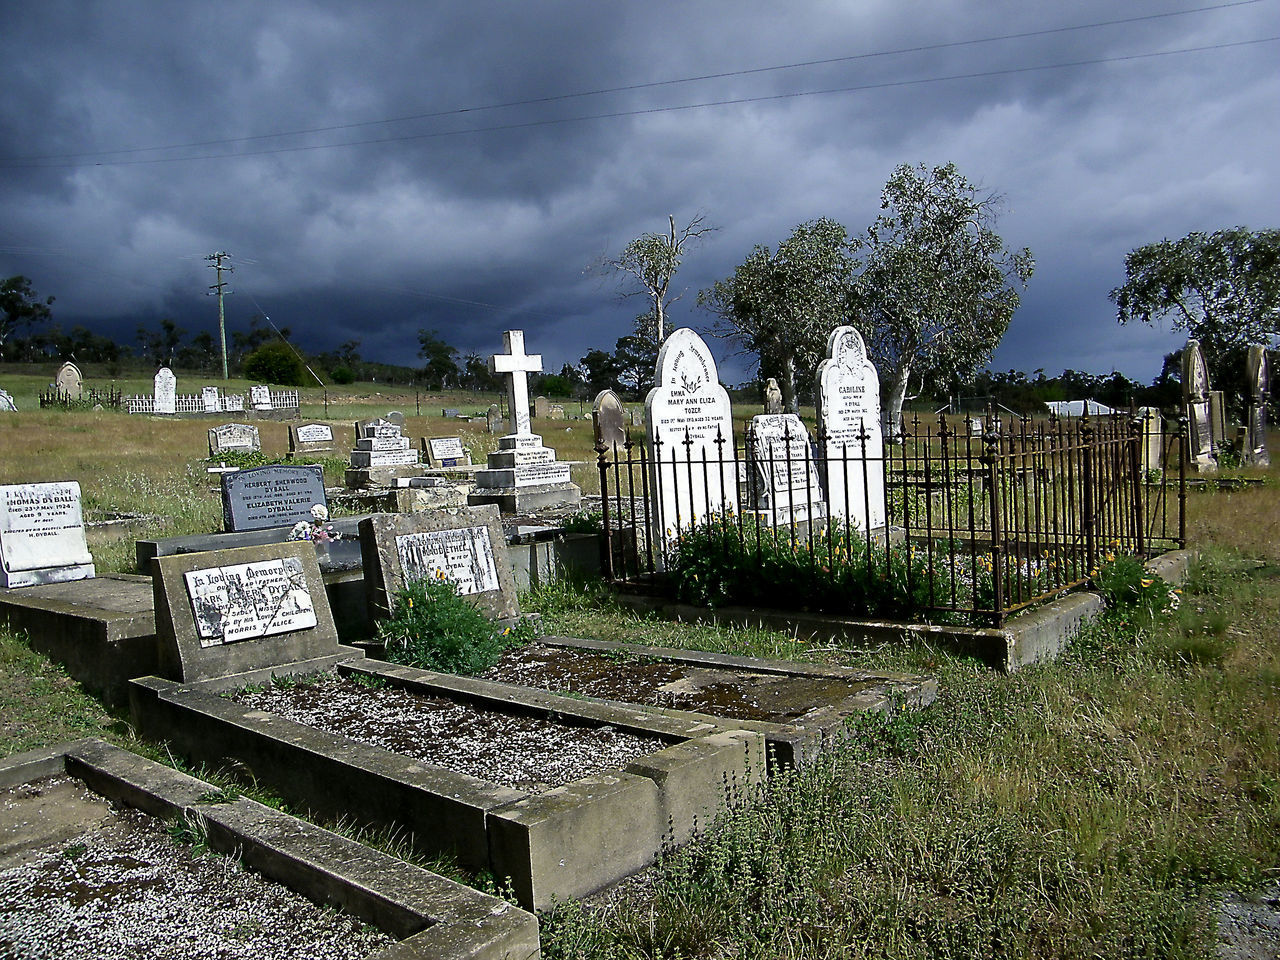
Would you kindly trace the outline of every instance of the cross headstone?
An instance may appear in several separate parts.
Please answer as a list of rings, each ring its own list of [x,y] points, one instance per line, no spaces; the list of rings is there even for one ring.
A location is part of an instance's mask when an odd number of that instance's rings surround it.
[[[203,408],[206,413],[213,413],[220,412],[221,408],[221,404],[218,387],[214,386],[206,386],[202,388],[202,402]]]
[[[1210,389],[1207,367],[1199,342],[1194,339],[1189,339],[1183,352],[1181,367],[1185,407],[1187,411],[1189,456],[1193,469],[1201,473],[1211,473],[1216,471],[1217,465],[1213,447],[1212,424],[1209,395]]]
[[[767,414],[752,418],[746,447],[748,460],[752,471],[749,490],[754,496],[754,505],[772,525],[810,520],[825,515],[825,506],[815,464],[810,454],[809,433],[799,417],[793,414]]]
[[[730,399],[719,381],[715,362],[704,340],[688,327],[674,331],[662,345],[657,359],[655,385],[646,396],[645,417],[652,465],[656,531],[659,537],[674,537],[684,529],[705,519],[709,513],[723,513],[738,509],[738,475],[735,466]]]
[[[80,399],[83,394],[83,378],[79,369],[74,363],[69,361],[63,363],[55,375],[55,383],[58,393],[71,399]]]
[[[73,481],[6,485],[0,486],[0,587],[20,587],[93,578],[96,573],[86,542],[79,483]]]
[[[458,585],[459,593],[473,602],[492,618],[504,619],[520,616],[514,580],[514,567],[509,557],[497,505],[434,510],[429,513],[399,514],[378,514],[359,523],[367,601],[371,618],[387,617],[397,592],[413,581],[436,578],[441,574]]]
[[[528,392],[528,374],[542,371],[542,358],[540,354],[529,355],[524,352],[524,331],[512,330],[503,333],[506,353],[491,356],[489,362],[490,373],[506,375],[507,389],[512,417],[512,435],[531,435],[530,410]]]
[[[1270,391],[1269,357],[1265,346],[1249,345],[1246,360],[1246,386],[1248,391],[1246,437],[1244,453],[1246,461],[1263,466],[1270,464],[1267,434],[1267,417],[1266,404]]]
[[[626,440],[625,409],[620,399],[614,391],[607,389],[598,394],[593,404],[592,415],[596,448],[602,448],[607,452],[616,452],[624,447]]]
[[[176,377],[171,369],[163,366],[154,376],[154,395],[153,412],[157,414],[176,414]]]
[[[827,358],[819,364],[817,378],[818,429],[820,441],[820,454],[830,515],[861,531],[885,526],[884,458],[878,375],[874,365],[869,361],[861,335],[852,326],[839,326],[828,337]]]
[[[318,504],[327,507],[322,468],[319,464],[306,465],[271,465],[249,468],[232,473],[226,473],[221,476],[224,525],[225,531],[239,531],[291,526],[300,521],[312,522],[311,508]]]
[[[208,432],[209,454],[211,458],[230,452],[259,452],[261,448],[258,428],[252,425],[231,423],[212,428]]]
[[[768,378],[765,391],[765,414],[781,414],[783,411],[783,398],[778,384],[775,378]]]

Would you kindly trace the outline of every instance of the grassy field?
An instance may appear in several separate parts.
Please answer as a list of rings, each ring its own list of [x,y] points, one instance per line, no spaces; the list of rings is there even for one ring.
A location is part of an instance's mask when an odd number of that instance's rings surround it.
[[[659,957],[1204,957],[1212,957],[1215,899],[1224,890],[1254,891],[1280,877],[1280,489],[1270,471],[1265,485],[1234,491],[1208,487],[1190,493],[1188,530],[1205,557],[1181,595],[1180,609],[1151,622],[1124,610],[1107,613],[1058,661],[1008,678],[925,646],[848,650],[800,642],[780,632],[673,625],[624,613],[603,590],[555,585],[525,598],[525,608],[542,610],[546,631],[938,674],[942,691],[928,711],[860,723],[849,744],[806,771],[774,779],[700,841],[670,853],[639,883],[600,904],[565,904],[544,918],[544,954],[550,958]],[[32,410],[9,379],[23,412],[0,418],[0,482],[79,479],[90,516],[118,511],[156,515],[155,533],[217,529],[219,512],[202,460],[209,422]],[[135,741],[123,717],[113,716],[13,634],[0,632],[0,755],[92,734],[165,760],[164,750]],[[352,418],[401,409],[414,436],[460,433],[482,447],[491,437],[438,416],[440,406],[469,407],[453,397],[433,397],[417,417],[411,393],[382,393],[365,385],[330,397],[330,415],[346,444]],[[538,424],[563,459],[588,459],[589,423]],[[264,451],[287,449],[285,424],[262,423]],[[125,565],[131,553],[124,541],[94,554],[108,568]],[[312,396],[303,416],[318,416]]]

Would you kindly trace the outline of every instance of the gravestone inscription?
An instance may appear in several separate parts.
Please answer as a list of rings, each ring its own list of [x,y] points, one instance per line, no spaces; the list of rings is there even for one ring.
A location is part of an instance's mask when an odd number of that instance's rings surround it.
[[[73,363],[69,361],[62,364],[55,375],[55,385],[59,394],[72,399],[80,399],[83,394],[83,379],[80,369]]]
[[[289,426],[289,454],[334,452],[335,448],[333,429],[328,423],[312,423]]]
[[[224,529],[229,532],[291,526],[299,521],[312,521],[311,508],[317,504],[327,506],[322,467],[317,464],[305,465],[270,465],[245,469],[234,473],[223,474],[221,479],[224,520]]]
[[[881,429],[880,392],[877,371],[867,356],[865,345],[859,332],[851,326],[840,326],[828,337],[827,358],[818,365],[817,399],[820,454],[830,515],[861,531],[885,526],[884,448]]]
[[[153,411],[157,414],[176,414],[176,375],[167,367],[162,367],[155,375],[153,383]]]
[[[767,513],[769,522],[781,524],[803,521],[826,515],[815,463],[810,454],[810,439],[807,429],[799,417],[793,414],[767,414],[753,417],[750,424],[747,453],[752,473],[749,490],[754,493],[754,508]]]
[[[95,574],[93,562],[86,542],[79,483],[71,481],[9,485],[0,485],[0,587],[20,587],[93,578]]]
[[[208,432],[209,457],[215,457],[230,452],[259,452],[261,448],[258,428],[252,425],[231,423],[212,428]]]
[[[450,437],[428,438],[424,439],[424,451],[427,455],[428,466],[435,468],[447,468],[471,464],[470,455],[462,445],[461,437]]]
[[[221,411],[221,405],[218,388],[214,386],[206,386],[202,388],[202,404],[205,412],[210,413],[215,413]]]

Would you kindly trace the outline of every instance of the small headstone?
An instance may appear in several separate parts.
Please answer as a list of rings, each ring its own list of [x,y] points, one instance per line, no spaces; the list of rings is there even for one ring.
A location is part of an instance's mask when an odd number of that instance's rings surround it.
[[[220,412],[221,408],[221,404],[218,387],[214,386],[206,386],[202,388],[202,400],[203,408],[206,413],[213,413]]]
[[[1137,412],[1140,425],[1140,452],[1141,468],[1144,472],[1161,471],[1164,465],[1163,448],[1163,418],[1158,407],[1141,407]]]
[[[239,394],[223,395],[221,403],[223,412],[243,412],[245,408],[243,395]]]
[[[803,521],[826,515],[815,463],[811,457],[809,433],[800,418],[793,414],[767,414],[752,418],[747,447],[747,458],[753,470],[749,490],[754,496],[754,508],[768,514],[770,522],[781,524]]]
[[[308,542],[289,542],[161,557],[155,560],[156,628],[161,670],[167,676],[183,683],[287,666],[303,673],[302,663],[360,656],[356,651],[340,646],[315,550]]]
[[[1219,390],[1211,390],[1209,394],[1211,432],[1215,451],[1232,440],[1228,432],[1225,403],[1223,392]]]
[[[256,410],[271,410],[271,403],[270,388],[266,385],[252,385],[250,389],[250,398],[252,406]]]
[[[17,412],[16,404],[11,395],[6,391],[0,388],[0,412]]]
[[[0,587],[20,587],[93,578],[95,574],[93,562],[86,543],[79,483],[72,481],[7,485],[0,486]]]
[[[656,386],[646,395],[645,416],[654,479],[655,525],[659,535],[674,536],[688,527],[704,520],[709,513],[723,513],[738,509],[737,472],[734,465],[731,402],[719,380],[715,362],[704,340],[688,327],[675,330],[660,348],[656,368]]]
[[[593,404],[592,414],[595,443],[596,448],[603,447],[607,453],[616,453],[624,448],[626,440],[625,409],[620,399],[614,391],[606,389],[598,394]]]
[[[59,394],[72,399],[81,399],[83,392],[83,378],[79,369],[74,363],[68,361],[63,363],[55,375],[55,385]]]
[[[300,521],[312,522],[311,508],[318,504],[327,506],[322,467],[317,464],[307,465],[270,465],[245,469],[221,476],[224,525],[225,531],[238,531],[290,526]]]
[[[442,408],[442,417],[447,418],[457,418],[460,414],[460,410],[457,408]]]
[[[829,335],[827,350],[828,357],[819,364],[817,378],[818,431],[822,447],[820,451],[830,516],[836,520],[847,521],[851,527],[864,531],[885,526],[884,460],[878,373],[868,358],[862,336],[852,326],[839,326]],[[981,422],[975,419],[974,423],[981,429]]]
[[[505,428],[500,409],[497,404],[492,404],[488,409],[486,418],[486,422],[488,431],[491,435],[502,433]]]
[[[426,513],[376,515],[360,522],[361,545],[367,598],[371,617],[387,617],[395,594],[411,581],[437,578],[440,574],[458,584],[461,593],[495,620],[519,616],[513,569],[502,530],[498,506],[491,505],[437,510]]]
[[[445,468],[471,465],[470,455],[463,446],[460,437],[423,438],[423,450],[426,454],[428,466],[435,468]]]
[[[261,448],[258,428],[251,425],[232,423],[212,428],[208,431],[209,454],[211,458],[231,452],[259,452]]]
[[[1268,467],[1270,463],[1267,434],[1267,417],[1266,404],[1270,391],[1269,357],[1266,348],[1261,345],[1249,345],[1246,359],[1247,419],[1244,452],[1246,462]]]
[[[313,422],[289,427],[289,454],[331,453],[335,451],[335,442],[332,428],[330,424]]]
[[[1200,473],[1216,473],[1217,466],[1213,445],[1212,422],[1209,395],[1211,391],[1206,363],[1198,341],[1190,338],[1183,352],[1181,367],[1185,407],[1187,411],[1189,456],[1193,469]]]
[[[551,403],[547,405],[546,418],[555,421],[557,420],[562,421],[565,419],[565,410],[563,405],[558,403]]]
[[[629,411],[630,425],[643,427],[645,423],[643,410],[638,408],[634,408]]]
[[[406,423],[405,416],[402,411],[392,410],[387,413],[384,419],[396,425],[403,433]]]
[[[162,367],[156,374],[154,378],[154,395],[153,412],[157,414],[176,414],[176,377],[169,367]]]
[[[544,396],[539,396],[534,399],[533,416],[538,419],[543,419],[548,418],[551,404],[548,398]]]
[[[783,398],[778,384],[775,378],[769,378],[766,385],[764,401],[765,409],[765,414],[781,414],[783,411]]]

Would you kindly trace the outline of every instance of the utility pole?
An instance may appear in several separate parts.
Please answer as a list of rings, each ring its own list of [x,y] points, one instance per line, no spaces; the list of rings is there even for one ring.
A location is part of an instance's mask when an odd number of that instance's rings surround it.
[[[223,297],[233,291],[224,290],[227,282],[223,280],[223,272],[233,273],[235,269],[226,262],[231,257],[228,253],[220,251],[204,257],[210,263],[210,267],[216,270],[217,283],[210,286],[210,295],[216,295],[218,299],[219,327],[223,376],[225,380],[229,379],[225,328],[225,319]]]

